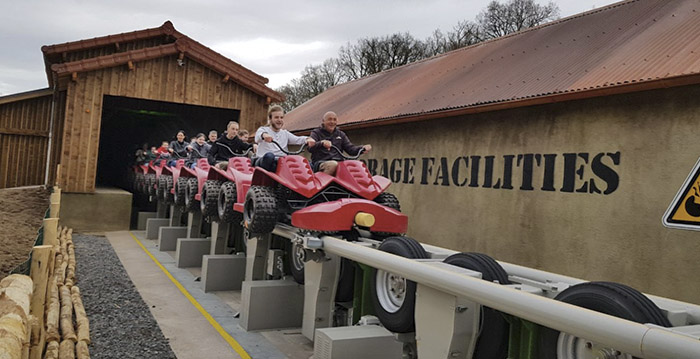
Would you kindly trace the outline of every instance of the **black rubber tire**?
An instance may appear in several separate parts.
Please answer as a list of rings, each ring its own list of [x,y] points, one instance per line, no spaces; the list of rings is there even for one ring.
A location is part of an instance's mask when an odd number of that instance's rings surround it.
[[[251,234],[266,234],[272,232],[277,222],[277,201],[273,187],[259,186],[251,186],[246,195],[246,200],[244,205],[243,218],[245,227]]]
[[[221,185],[221,181],[215,180],[207,180],[204,184],[202,191],[200,203],[200,207],[203,217],[206,218],[208,217],[214,220],[218,221],[218,198]]]
[[[415,305],[416,283],[411,281],[406,280],[405,296],[401,305],[395,312],[389,312],[382,306],[378,297],[377,288],[377,282],[378,270],[373,269],[371,277],[371,293],[372,301],[376,314],[382,325],[392,332],[403,333],[413,332],[415,329],[415,322],[414,315]],[[386,238],[377,249],[407,258],[420,259],[429,258],[426,252],[419,242],[409,237],[399,236]]]
[[[480,331],[473,356],[474,359],[503,359],[507,358],[509,337],[509,324],[503,315],[499,312],[491,308],[483,306],[482,309]],[[491,282],[497,281],[501,284],[510,284],[507,273],[494,259],[487,255],[479,253],[457,253],[446,258],[443,262],[463,268],[475,271],[482,273],[482,279]]]
[[[235,182],[224,182],[221,186],[217,200],[217,210],[220,223],[232,223],[237,221],[240,222],[242,218],[242,213],[235,211],[233,207],[237,198],[237,190]]]
[[[287,257],[290,274],[291,274],[296,283],[303,285],[304,283],[304,261],[297,256],[297,251],[303,250],[302,246],[296,243],[292,243],[291,241],[287,241]]]
[[[156,191],[155,187],[156,181],[155,174],[149,173],[145,175],[145,184],[146,182],[145,194],[151,195],[151,196],[155,195],[155,191]]]
[[[168,204],[172,204],[173,202],[173,192],[172,194],[170,190],[173,188],[173,177],[170,175],[166,175],[165,178],[165,185],[163,198],[164,202]]]
[[[165,179],[163,175],[162,175],[157,178],[156,189],[156,197],[158,201],[164,200],[163,199],[164,189],[165,185],[164,181]]]
[[[346,258],[341,258],[339,279],[335,299],[336,302],[348,302],[353,301],[354,297],[355,264],[353,261]]]
[[[380,194],[373,200],[383,206],[388,207],[394,209],[398,211],[401,211],[400,204],[398,198],[394,195],[390,193],[385,192]]]
[[[179,177],[175,187],[174,201],[177,206],[185,207],[186,190],[188,181],[188,177]]]
[[[185,203],[185,210],[189,212],[194,212],[199,210],[199,203],[195,200],[195,196],[198,191],[198,179],[193,177],[188,179],[186,188]]]
[[[669,328],[671,325],[667,318],[653,302],[637,290],[622,284],[610,282],[585,282],[568,288],[557,295],[555,299],[581,307],[640,323],[649,323]],[[557,359],[557,341],[561,332],[552,329],[543,327],[540,334],[540,359]]]

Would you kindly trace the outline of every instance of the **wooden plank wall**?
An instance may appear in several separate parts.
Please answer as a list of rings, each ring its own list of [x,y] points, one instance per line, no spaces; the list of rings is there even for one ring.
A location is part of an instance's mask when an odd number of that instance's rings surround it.
[[[52,95],[44,96],[0,104],[0,188],[45,184],[46,157],[49,139],[49,135]]]
[[[94,193],[100,132],[103,95],[121,96],[233,109],[240,110],[240,123],[242,128],[254,131],[258,126],[266,121],[266,105],[265,98],[232,81],[222,82],[223,76],[186,57],[184,66],[178,66],[176,55],[162,58],[135,63],[132,71],[126,66],[111,67],[86,73],[79,73],[76,81],[69,81],[67,87],[67,96],[65,104],[65,119],[62,146],[60,184],[65,192]]]

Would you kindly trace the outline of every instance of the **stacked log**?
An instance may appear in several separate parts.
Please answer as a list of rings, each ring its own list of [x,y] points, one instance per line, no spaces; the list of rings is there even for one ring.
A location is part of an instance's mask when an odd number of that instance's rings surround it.
[[[28,352],[27,358],[36,359],[71,359],[90,359],[88,347],[90,340],[88,319],[80,295],[80,290],[76,285],[76,268],[75,251],[72,239],[72,229],[65,227],[57,227],[57,236],[56,241],[53,245],[35,247],[35,251],[41,247],[41,253],[50,252],[49,258],[39,259],[35,270],[34,259],[32,265],[32,277],[43,278],[44,283],[37,286],[40,296],[32,300],[32,307],[33,313],[43,313],[36,316],[38,324],[31,339],[31,348]],[[5,359],[1,354],[0,359]]]
[[[17,359],[24,359],[29,357],[29,349],[31,330],[30,305],[33,289],[33,283],[30,277],[25,275],[13,274],[0,281],[0,358]]]

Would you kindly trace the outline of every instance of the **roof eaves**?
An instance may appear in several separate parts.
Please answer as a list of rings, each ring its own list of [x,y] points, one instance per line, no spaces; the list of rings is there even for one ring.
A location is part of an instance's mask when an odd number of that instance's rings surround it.
[[[102,68],[114,67],[132,62],[143,61],[175,54],[178,52],[177,46],[174,44],[161,45],[155,47],[133,50],[126,52],[96,57],[83,60],[51,65],[51,70],[60,76],[65,74],[90,71]]]
[[[112,35],[105,36],[53,45],[44,45],[41,49],[45,57],[46,55],[83,50],[105,46],[111,44],[150,38],[162,35],[171,35],[177,39],[180,36],[185,36],[176,31],[171,21],[167,21],[159,27]]]
[[[700,73],[690,73],[664,78],[642,79],[634,81],[618,82],[589,88],[577,89],[570,89],[537,95],[474,103],[455,107],[435,109],[423,112],[406,113],[392,116],[364,119],[337,125],[344,130],[355,129],[435,119],[517,108],[538,105],[629,93],[690,85],[700,84]],[[311,131],[313,128],[296,129],[290,130],[298,135]]]
[[[0,104],[4,104],[35,98],[51,95],[54,93],[50,88],[44,88],[42,89],[38,89],[4,96],[0,96]]]

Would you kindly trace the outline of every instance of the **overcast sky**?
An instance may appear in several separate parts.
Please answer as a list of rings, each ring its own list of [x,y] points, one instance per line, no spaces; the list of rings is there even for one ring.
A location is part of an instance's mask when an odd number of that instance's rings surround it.
[[[297,77],[306,65],[319,63],[328,58],[336,56],[340,47],[363,37],[388,35],[399,32],[408,32],[420,39],[426,38],[437,28],[447,31],[460,20],[471,20],[488,5],[489,0],[358,0],[258,1],[222,0],[131,0],[109,1],[71,0],[18,0],[3,2],[0,14],[0,96],[48,87],[40,46],[62,43],[161,26],[167,20],[171,20],[177,30],[250,69],[270,79],[269,87],[276,88]],[[560,9],[560,16],[564,17],[616,2],[609,0],[554,0]]]

